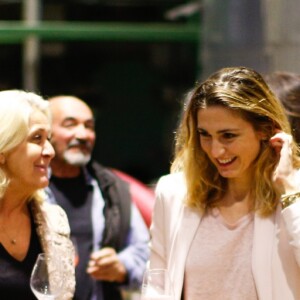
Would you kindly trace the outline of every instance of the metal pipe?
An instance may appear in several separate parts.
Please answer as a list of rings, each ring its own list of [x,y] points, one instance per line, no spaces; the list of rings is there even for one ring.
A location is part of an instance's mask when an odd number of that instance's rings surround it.
[[[40,43],[38,37],[35,35],[30,35],[24,40],[23,45],[23,64],[22,68],[23,88],[24,90],[36,92],[39,84],[38,81],[40,54]],[[24,24],[30,26],[38,26],[40,20],[41,10],[41,0],[23,0],[22,7],[23,10],[22,13]]]

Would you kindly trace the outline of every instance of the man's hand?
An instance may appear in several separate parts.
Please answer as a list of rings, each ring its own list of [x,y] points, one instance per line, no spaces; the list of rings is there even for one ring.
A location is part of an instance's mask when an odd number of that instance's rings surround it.
[[[112,248],[107,247],[93,253],[92,254],[88,265],[87,272],[93,278],[97,280],[101,280],[105,281],[121,283],[125,281],[127,272],[124,266],[117,255],[116,251]]]

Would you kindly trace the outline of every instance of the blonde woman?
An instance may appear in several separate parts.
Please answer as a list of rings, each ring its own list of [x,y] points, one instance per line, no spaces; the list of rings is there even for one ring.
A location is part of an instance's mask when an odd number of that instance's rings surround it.
[[[240,67],[221,69],[202,83],[196,86],[189,95],[177,134],[177,145],[171,174],[161,178],[158,183],[151,232],[151,253],[149,268],[168,268],[175,292],[175,300],[183,299],[194,300],[242,299],[285,300],[300,299],[300,185],[298,148],[291,136],[289,124],[281,106],[259,74],[251,69]]]
[[[0,229],[0,295],[8,299],[20,299],[24,300],[35,299],[29,285],[30,275],[38,254],[44,252],[47,256],[60,258],[62,267],[61,280],[64,284],[64,288],[61,294],[57,299],[72,299],[75,286],[74,271],[74,250],[69,237],[70,229],[65,213],[59,206],[47,204],[44,200],[43,190],[49,183],[47,170],[50,162],[54,155],[54,151],[49,141],[51,133],[48,102],[35,94],[17,90],[0,91]]]

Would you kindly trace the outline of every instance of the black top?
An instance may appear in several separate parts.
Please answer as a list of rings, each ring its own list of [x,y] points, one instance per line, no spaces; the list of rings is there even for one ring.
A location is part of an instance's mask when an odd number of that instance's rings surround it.
[[[0,299],[25,300],[36,300],[36,298],[32,292],[30,288],[30,276],[35,262],[38,254],[42,252],[42,251],[36,231],[32,215],[31,218],[31,235],[29,249],[27,254],[24,260],[20,262],[11,256],[6,250],[0,242]]]

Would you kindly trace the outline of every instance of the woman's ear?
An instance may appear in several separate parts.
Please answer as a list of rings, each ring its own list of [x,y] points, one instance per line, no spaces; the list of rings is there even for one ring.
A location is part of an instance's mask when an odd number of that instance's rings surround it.
[[[5,164],[5,157],[3,153],[0,153],[0,164]]]
[[[262,132],[258,132],[258,138],[262,141],[268,141],[269,139],[266,133]]]

